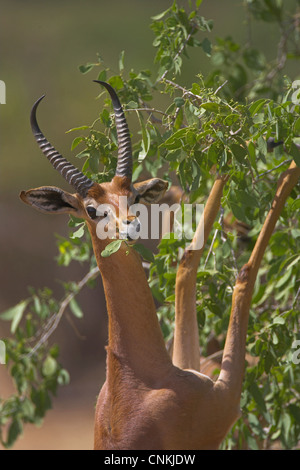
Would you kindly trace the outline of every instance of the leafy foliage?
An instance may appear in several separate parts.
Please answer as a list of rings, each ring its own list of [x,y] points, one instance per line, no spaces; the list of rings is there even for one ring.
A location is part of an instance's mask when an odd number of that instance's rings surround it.
[[[112,74],[101,62],[79,66],[82,73],[98,70],[96,79],[108,81],[117,91],[129,121],[135,118],[139,131],[133,134],[134,180],[141,175],[160,176],[181,186],[189,202],[205,203],[216,173],[227,173],[230,177],[222,201],[222,211],[211,235],[199,266],[197,288],[198,297],[197,306],[200,342],[203,355],[207,355],[207,339],[213,331],[222,349],[228,322],[233,288],[238,271],[247,260],[271,203],[279,176],[293,158],[300,167],[299,145],[300,108],[293,80],[283,73],[287,60],[300,57],[300,51],[296,39],[299,34],[299,6],[297,1],[267,0],[248,0],[244,2],[249,35],[247,44],[238,44],[232,37],[220,38],[213,44],[210,38],[213,22],[200,16],[202,1],[197,0],[190,10],[175,3],[168,9],[152,18],[151,28],[155,37],[153,44],[156,50],[153,70],[127,71],[125,52],[120,53],[118,74]],[[299,394],[300,370],[293,356],[295,340],[299,339],[300,260],[299,193],[296,187],[288,200],[266,251],[256,284],[250,317],[247,345],[248,361],[241,404],[242,416],[224,441],[223,448],[268,448],[276,441],[284,448],[298,447],[300,431]],[[16,395],[0,403],[0,432],[6,423],[11,423],[6,437],[0,433],[2,443],[10,447],[22,431],[22,422],[39,423],[51,404],[50,395],[55,393],[57,386],[68,382],[68,374],[58,363],[58,347],[47,348],[47,340],[43,340],[35,347],[39,331],[58,313],[60,306],[47,289],[39,293],[32,292],[30,297],[1,315],[2,320],[11,320],[12,338],[6,340],[8,364],[16,385]],[[110,101],[105,94],[104,105],[94,123],[70,130],[76,134],[71,148],[84,147],[76,156],[84,160],[83,171],[92,179],[99,182],[110,180],[115,172],[117,137]],[[161,305],[158,314],[164,336],[168,340],[172,338],[174,322],[174,287],[180,251],[185,248],[186,240],[162,238],[155,258],[139,244],[135,248],[150,262],[149,283],[155,298]],[[83,222],[71,217],[69,225],[73,231],[68,239],[58,238],[58,262],[66,266],[73,260],[89,264],[91,274],[96,266],[89,237]],[[178,77],[183,67],[190,48],[196,48],[211,59],[211,70],[206,77],[199,73],[190,87],[180,84]],[[256,21],[274,24],[278,29],[278,49],[270,61],[253,43],[251,32]],[[78,286],[71,282],[66,288],[66,297],[75,316],[81,316],[82,312],[75,299]],[[228,220],[241,222],[250,228],[244,239]],[[103,256],[109,256],[120,247],[121,241],[114,241]],[[79,287],[91,282],[92,276],[88,275]],[[272,147],[277,141],[285,144]]]
[[[7,447],[11,447],[23,430],[23,423],[31,423],[40,424],[47,410],[51,408],[51,396],[55,395],[58,386],[67,384],[69,380],[69,374],[60,364],[58,360],[59,352],[58,346],[48,347],[45,343],[40,345],[37,351],[33,347],[33,342],[39,331],[47,329],[47,323],[51,323],[58,310],[58,304],[54,300],[50,289],[45,289],[40,292],[31,292],[31,297],[25,300],[1,315],[2,320],[11,321],[11,332],[15,335],[5,341],[6,345],[7,363],[10,368],[10,373],[15,383],[16,393],[4,401],[0,400],[0,434],[1,442]],[[3,427],[9,424],[6,438],[3,434]]]

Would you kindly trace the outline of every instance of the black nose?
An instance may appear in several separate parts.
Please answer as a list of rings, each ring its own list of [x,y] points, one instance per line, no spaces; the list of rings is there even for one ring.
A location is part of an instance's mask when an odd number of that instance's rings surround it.
[[[140,222],[138,222],[135,228],[136,232],[140,232],[140,228],[141,228]],[[131,221],[127,219],[127,220],[123,222],[127,225],[129,225],[135,221],[133,220],[131,220]]]

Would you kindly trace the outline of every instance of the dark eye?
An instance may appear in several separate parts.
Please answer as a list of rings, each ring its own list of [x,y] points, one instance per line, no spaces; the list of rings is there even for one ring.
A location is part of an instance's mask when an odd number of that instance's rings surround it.
[[[139,203],[141,196],[139,195],[137,195],[134,202],[135,204]]]
[[[86,209],[88,214],[91,219],[95,219],[97,215],[96,212],[97,212],[96,208],[95,208],[92,206],[88,206]]]

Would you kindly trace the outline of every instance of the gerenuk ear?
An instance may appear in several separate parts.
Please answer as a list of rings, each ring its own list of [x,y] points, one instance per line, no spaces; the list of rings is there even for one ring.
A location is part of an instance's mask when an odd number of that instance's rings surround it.
[[[66,213],[75,215],[78,217],[81,210],[80,204],[77,198],[71,194],[60,189],[56,187],[39,187],[41,188],[32,189],[27,191],[23,191],[20,193],[20,197],[23,202],[44,213],[58,214],[62,214]]]
[[[164,195],[168,187],[168,182],[165,181],[159,178],[153,178],[133,185],[139,196],[139,202],[149,204],[158,202]]]

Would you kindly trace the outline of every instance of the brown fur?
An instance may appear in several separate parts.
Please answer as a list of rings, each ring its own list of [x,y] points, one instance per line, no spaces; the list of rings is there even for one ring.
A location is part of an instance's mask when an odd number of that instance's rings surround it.
[[[93,186],[89,191],[86,199],[55,189],[44,188],[21,193],[22,200],[40,210],[51,212],[69,212],[87,220],[93,243],[94,250],[103,281],[109,321],[109,336],[107,352],[107,379],[98,397],[95,420],[95,449],[164,449],[169,450],[182,449],[217,449],[228,431],[239,415],[239,403],[242,387],[245,357],[245,348],[249,311],[255,279],[266,246],[284,203],[300,176],[300,170],[293,162],[290,168],[280,180],[274,200],[249,261],[241,271],[233,295],[231,316],[225,344],[220,374],[215,382],[196,370],[199,366],[199,353],[195,303],[197,269],[202,250],[194,250],[186,254],[179,268],[176,292],[180,300],[176,306],[176,318],[173,363],[166,350],[157,317],[153,298],[139,257],[134,250],[123,246],[109,258],[102,258],[101,253],[108,241],[99,239],[96,234],[96,221],[90,219],[85,209],[88,204],[112,203],[117,206],[118,195],[134,196],[139,190],[128,185],[124,179],[115,177],[112,182]],[[205,207],[205,241],[208,236],[219,208],[226,177],[218,177]],[[160,187],[163,194],[167,186],[156,180],[141,186],[145,200],[156,198]],[[193,370],[186,370],[191,362]]]

